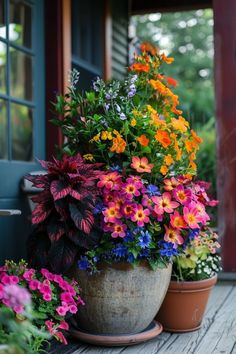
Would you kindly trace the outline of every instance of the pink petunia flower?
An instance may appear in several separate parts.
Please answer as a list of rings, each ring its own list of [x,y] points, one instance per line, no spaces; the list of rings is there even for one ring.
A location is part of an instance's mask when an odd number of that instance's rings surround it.
[[[64,292],[60,295],[61,301],[63,301],[67,303],[71,303],[73,300],[73,299],[70,293],[66,292]]]
[[[39,289],[40,285],[40,282],[36,279],[32,279],[31,281],[30,279],[29,286],[29,287],[31,290],[35,290]]]
[[[65,316],[68,310],[69,309],[63,306],[59,306],[56,308],[56,312],[57,312],[59,316]]]
[[[43,295],[43,299],[48,302],[52,300],[52,295],[49,293],[44,293]]]
[[[78,310],[76,306],[77,305],[71,305],[69,308],[69,310],[72,314],[76,314]]]
[[[28,281],[30,281],[33,277],[35,273],[35,270],[34,269],[30,269],[26,271],[25,271],[23,275],[23,278]]]
[[[65,320],[61,320],[59,325],[58,328],[65,330],[69,330],[69,326],[67,322]]]

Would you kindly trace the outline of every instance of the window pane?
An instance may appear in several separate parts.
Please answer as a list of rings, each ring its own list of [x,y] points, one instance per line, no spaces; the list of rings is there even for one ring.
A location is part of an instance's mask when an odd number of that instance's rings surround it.
[[[9,35],[9,39],[19,45],[22,45],[31,48],[32,26],[32,11],[30,6],[18,0],[11,0],[10,7],[10,14]]]
[[[4,38],[6,38],[6,26],[5,15],[5,11],[4,0],[0,0],[0,36]]]
[[[7,159],[7,108],[6,103],[4,100],[0,100],[0,159]]]
[[[11,105],[11,121],[12,143],[12,160],[31,161],[32,159],[32,141],[33,119],[33,113],[32,109],[22,105],[13,103]]]
[[[10,55],[11,77],[11,95],[15,97],[28,100],[32,100],[32,57],[29,55],[25,54],[20,51],[10,47]]]
[[[6,71],[7,53],[7,49],[6,44],[0,41],[0,93],[6,93]]]

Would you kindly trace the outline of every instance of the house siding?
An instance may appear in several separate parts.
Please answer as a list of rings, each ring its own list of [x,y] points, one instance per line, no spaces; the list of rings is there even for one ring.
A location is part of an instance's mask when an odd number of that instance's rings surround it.
[[[112,2],[112,77],[116,79],[121,79],[125,76],[128,63],[128,24],[129,20],[128,13],[128,1],[120,1],[118,2],[114,0]]]

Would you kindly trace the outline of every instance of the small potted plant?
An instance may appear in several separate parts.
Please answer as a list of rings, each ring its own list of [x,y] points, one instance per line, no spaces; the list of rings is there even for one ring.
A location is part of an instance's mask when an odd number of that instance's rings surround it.
[[[217,250],[221,247],[218,241],[218,235],[209,227],[204,227],[200,230],[193,230],[191,237],[191,241],[185,249],[184,254],[174,257],[173,266],[172,278],[164,301],[157,315],[157,319],[161,321],[165,330],[172,332],[187,332],[196,330],[201,327],[202,320],[209,296],[212,287],[216,284],[217,278],[217,274],[221,269],[221,257],[217,254]]]

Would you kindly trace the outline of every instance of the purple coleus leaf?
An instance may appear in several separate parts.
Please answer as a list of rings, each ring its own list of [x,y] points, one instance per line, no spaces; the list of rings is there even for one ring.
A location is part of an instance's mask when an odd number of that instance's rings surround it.
[[[61,236],[65,234],[65,228],[63,227],[63,223],[57,222],[54,220],[52,220],[48,226],[47,224],[47,231],[49,238],[51,242],[52,243],[58,241],[61,237]]]
[[[82,207],[80,209],[74,204],[70,204],[69,208],[71,217],[75,224],[77,228],[87,234],[89,234],[91,230],[94,223],[94,217],[92,212],[90,209],[86,208],[84,208],[83,204]]]
[[[43,222],[48,216],[51,212],[53,210],[49,208],[48,209],[46,204],[38,204],[34,209],[32,213],[32,224],[38,224]]]
[[[64,182],[65,181],[59,180],[55,180],[51,182],[50,191],[53,196],[54,200],[55,201],[59,199],[61,199],[67,196],[71,191],[71,186],[67,186],[69,185]]]

